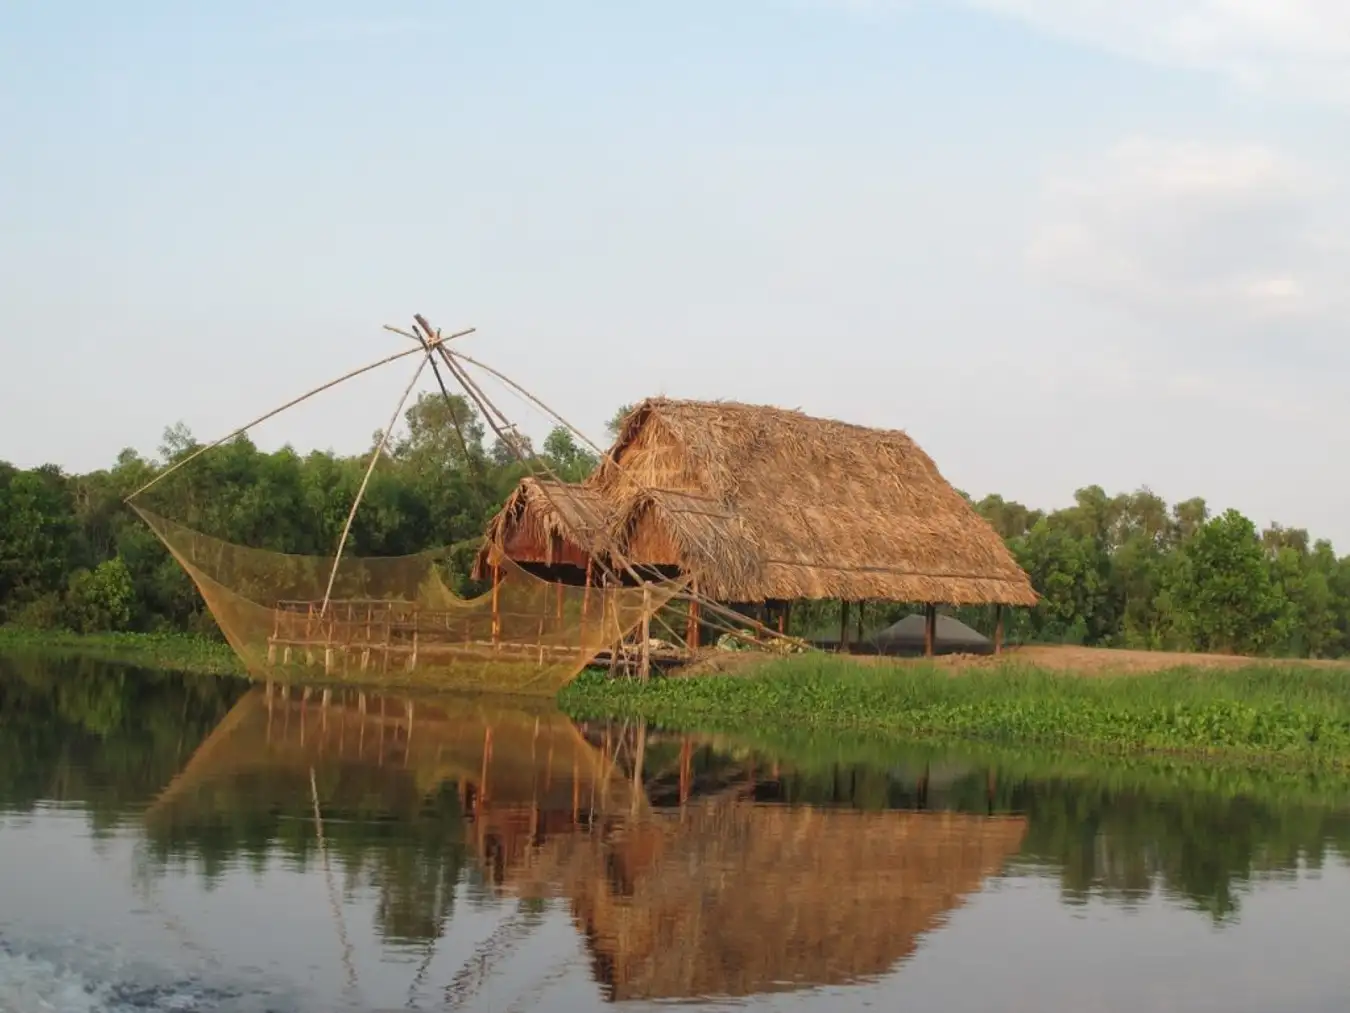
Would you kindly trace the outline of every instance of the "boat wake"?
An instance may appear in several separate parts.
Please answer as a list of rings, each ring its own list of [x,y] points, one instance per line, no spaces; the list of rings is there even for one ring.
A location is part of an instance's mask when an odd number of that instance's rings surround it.
[[[81,955],[26,952],[0,938],[0,1011],[7,1013],[256,1013],[281,1009],[276,996],[212,985],[191,977],[160,979],[153,972],[92,966],[100,961],[82,959]]]

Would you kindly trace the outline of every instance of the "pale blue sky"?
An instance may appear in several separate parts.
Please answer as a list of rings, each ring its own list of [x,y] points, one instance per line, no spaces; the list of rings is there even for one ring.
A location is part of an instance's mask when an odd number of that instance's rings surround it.
[[[401,346],[379,328],[423,311],[444,327],[479,326],[464,349],[513,375],[598,437],[616,404],[654,393],[772,403],[911,432],[957,485],[1054,508],[1088,482],[1123,491],[1146,483],[1173,500],[1192,495],[1329,536],[1350,552],[1347,281],[1350,258],[1350,5],[1340,0],[756,0],[671,3],[48,2],[9,0],[0,18],[0,459],[81,470],[108,464],[123,445],[153,454],[164,426],[181,419],[207,439],[336,373]],[[259,431],[259,442],[356,449],[384,422],[410,371],[403,365]],[[534,431],[543,420],[505,400]]]

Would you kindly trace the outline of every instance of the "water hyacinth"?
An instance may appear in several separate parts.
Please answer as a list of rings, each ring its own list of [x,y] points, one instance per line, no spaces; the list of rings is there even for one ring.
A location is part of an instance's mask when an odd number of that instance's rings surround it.
[[[771,661],[747,674],[638,682],[610,681],[589,672],[563,692],[560,703],[575,716],[642,716],[666,726],[742,729],[783,726],[881,731],[898,735],[1076,746],[1117,751],[1148,750],[1276,757],[1324,765],[1350,766],[1350,669],[1300,669],[1260,664],[1228,670],[1177,669],[1149,674],[1088,677],[1014,665],[954,675],[933,665],[875,665],[815,654]]]

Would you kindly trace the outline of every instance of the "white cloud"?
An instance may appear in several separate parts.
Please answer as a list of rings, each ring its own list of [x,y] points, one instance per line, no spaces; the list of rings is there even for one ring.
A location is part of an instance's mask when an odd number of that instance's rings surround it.
[[[1029,247],[1029,259],[1041,277],[1114,302],[1153,320],[1160,316],[1223,336],[1255,339],[1294,320],[1310,336],[1325,328],[1324,340],[1340,339],[1328,329],[1344,318],[1343,276],[1350,267],[1350,252],[1326,241],[1328,225],[1347,216],[1344,196],[1332,182],[1308,167],[1262,146],[1217,146],[1134,137],[1119,144],[1105,156],[1055,176],[1047,185],[1045,216]]]
[[[1049,35],[1143,61],[1217,74],[1244,88],[1350,106],[1350,4],[1343,0],[944,0],[948,4],[991,12],[1029,25]],[[870,15],[910,8],[915,0],[795,0],[796,4]]]
[[[1342,0],[959,0],[967,5],[1016,18],[1051,34],[1151,62],[1219,73],[1245,87],[1293,93],[1305,97],[1350,104],[1350,4]]]

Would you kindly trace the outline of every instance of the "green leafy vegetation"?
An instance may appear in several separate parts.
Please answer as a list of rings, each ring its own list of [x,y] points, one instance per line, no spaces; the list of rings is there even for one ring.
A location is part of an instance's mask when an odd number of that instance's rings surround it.
[[[0,654],[18,657],[40,653],[46,655],[76,657],[122,662],[156,670],[205,675],[243,675],[240,660],[223,640],[197,635],[171,633],[99,633],[81,634],[58,630],[35,631],[16,628],[0,628]]]
[[[865,665],[834,657],[809,655],[769,662],[749,675],[611,682],[588,672],[561,694],[562,707],[578,717],[641,716],[670,727],[749,731],[774,726],[887,732],[898,735],[1060,745],[1114,752],[1140,750],[1193,752],[1232,758],[1269,757],[1316,765],[1350,766],[1350,670],[1253,666],[1227,670],[1174,670],[1152,674],[1091,678],[1015,666],[975,670],[957,677],[932,666]]]

